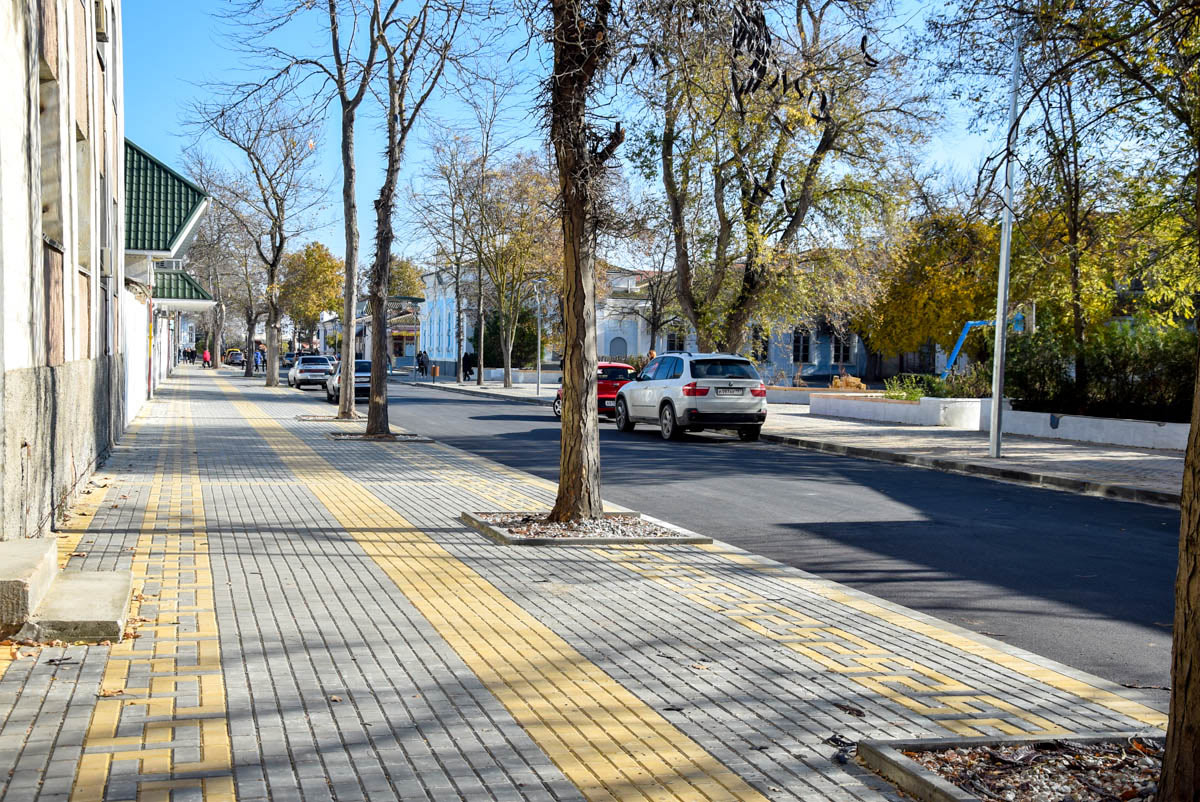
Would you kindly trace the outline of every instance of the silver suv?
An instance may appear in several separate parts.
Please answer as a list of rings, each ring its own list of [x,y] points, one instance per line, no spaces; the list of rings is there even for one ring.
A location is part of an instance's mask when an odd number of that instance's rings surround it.
[[[707,428],[736,428],[742,441],[757,440],[767,413],[766,389],[752,363],[744,357],[722,353],[696,354],[688,352],[667,352],[653,359],[633,381],[623,385],[617,392],[615,415],[617,427],[622,431],[631,431],[637,422],[657,423],[664,439],[676,439],[685,431],[700,431]]]

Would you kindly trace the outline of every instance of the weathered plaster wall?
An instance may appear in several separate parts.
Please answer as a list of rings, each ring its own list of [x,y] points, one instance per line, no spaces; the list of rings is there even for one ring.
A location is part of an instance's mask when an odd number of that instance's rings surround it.
[[[110,383],[121,374],[121,357],[107,356],[91,360],[78,360],[55,367],[22,368],[4,373],[5,426],[3,431],[4,461],[0,481],[3,485],[3,527],[0,539],[42,536],[51,528],[52,520],[70,500],[110,450],[111,444],[125,429],[120,389]]]

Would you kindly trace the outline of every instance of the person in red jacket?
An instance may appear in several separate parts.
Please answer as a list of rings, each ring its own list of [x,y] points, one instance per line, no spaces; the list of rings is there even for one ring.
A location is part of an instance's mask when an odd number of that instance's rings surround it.
[[[210,351],[206,348],[203,352],[203,367],[211,367],[211,358]]]

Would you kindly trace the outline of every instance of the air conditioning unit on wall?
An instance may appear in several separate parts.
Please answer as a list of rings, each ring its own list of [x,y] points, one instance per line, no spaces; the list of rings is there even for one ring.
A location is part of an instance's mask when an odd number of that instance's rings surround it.
[[[106,0],[96,0],[95,5],[95,14],[96,36],[98,41],[105,42],[109,42],[108,25],[108,9]]]

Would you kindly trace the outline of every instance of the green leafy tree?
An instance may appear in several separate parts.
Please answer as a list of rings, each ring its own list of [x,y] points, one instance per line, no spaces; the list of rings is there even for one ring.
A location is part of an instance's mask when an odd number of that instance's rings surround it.
[[[389,296],[399,296],[423,298],[425,294],[425,287],[418,266],[411,259],[393,256],[388,291]]]
[[[282,268],[282,280],[279,294],[281,311],[292,319],[297,332],[303,332],[310,336],[316,327],[322,312],[339,308],[342,298],[344,275],[344,263],[332,254],[326,246],[318,242],[311,242],[300,251],[290,253],[284,257]]]

